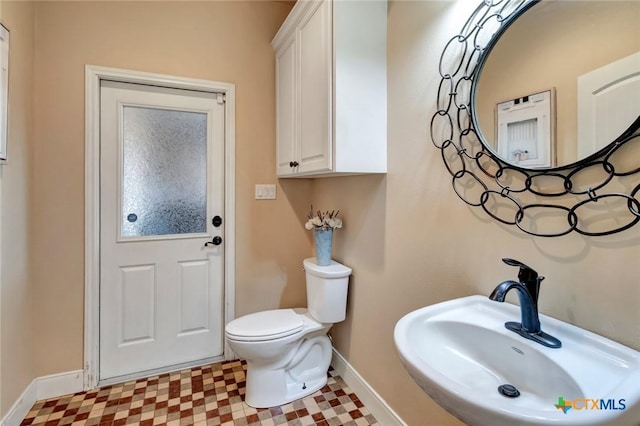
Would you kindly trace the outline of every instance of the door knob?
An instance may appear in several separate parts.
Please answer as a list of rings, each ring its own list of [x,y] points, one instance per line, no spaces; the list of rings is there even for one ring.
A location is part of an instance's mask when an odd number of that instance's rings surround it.
[[[222,242],[222,238],[219,236],[214,236],[211,241],[206,242],[204,245],[206,247],[210,245],[214,245],[217,246],[221,244]]]

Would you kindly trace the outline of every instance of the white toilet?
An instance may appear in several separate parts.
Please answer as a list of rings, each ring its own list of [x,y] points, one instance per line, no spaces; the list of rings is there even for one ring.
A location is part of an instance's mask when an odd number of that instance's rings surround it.
[[[230,347],[237,355],[247,360],[247,374],[245,402],[252,407],[259,408],[279,406],[311,394],[324,386],[327,381],[327,373],[332,356],[332,346],[327,334],[332,325],[345,319],[348,282],[352,269],[334,261],[328,266],[317,266],[315,257],[303,261],[306,278],[308,308],[284,309],[265,311],[251,314],[235,319],[226,325],[226,337]]]

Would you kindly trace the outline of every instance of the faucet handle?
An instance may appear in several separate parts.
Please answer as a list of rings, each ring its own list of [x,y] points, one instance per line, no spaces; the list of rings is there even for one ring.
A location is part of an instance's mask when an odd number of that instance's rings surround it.
[[[538,273],[532,268],[521,262],[520,261],[508,258],[503,258],[502,261],[506,264],[510,266],[515,266],[520,268],[518,276],[521,282],[526,283],[526,282],[537,281]]]
[[[514,266],[524,268],[532,269],[532,268],[517,260],[509,258],[502,258],[502,261],[506,264],[510,266]]]
[[[537,272],[532,268],[521,262],[520,261],[508,258],[503,258],[502,261],[506,264],[510,266],[515,266],[520,268],[518,275],[519,281],[524,284],[532,297],[535,303],[537,303],[538,296],[539,292],[539,288],[540,284],[545,278],[544,276],[539,276]]]

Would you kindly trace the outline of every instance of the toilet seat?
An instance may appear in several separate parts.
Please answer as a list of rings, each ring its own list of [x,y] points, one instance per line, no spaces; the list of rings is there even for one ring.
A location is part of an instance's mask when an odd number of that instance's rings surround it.
[[[259,312],[243,316],[228,323],[226,327],[226,334],[229,339],[244,341],[260,341],[273,340],[293,335],[299,332],[303,329],[304,323],[302,316],[297,313],[292,309],[279,309]]]

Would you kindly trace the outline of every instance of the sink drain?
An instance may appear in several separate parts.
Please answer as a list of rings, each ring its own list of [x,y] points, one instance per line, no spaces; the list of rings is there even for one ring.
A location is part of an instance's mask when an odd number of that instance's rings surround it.
[[[508,384],[504,384],[498,387],[498,389],[499,393],[506,397],[510,398],[514,398],[519,397],[520,393],[515,386]]]

